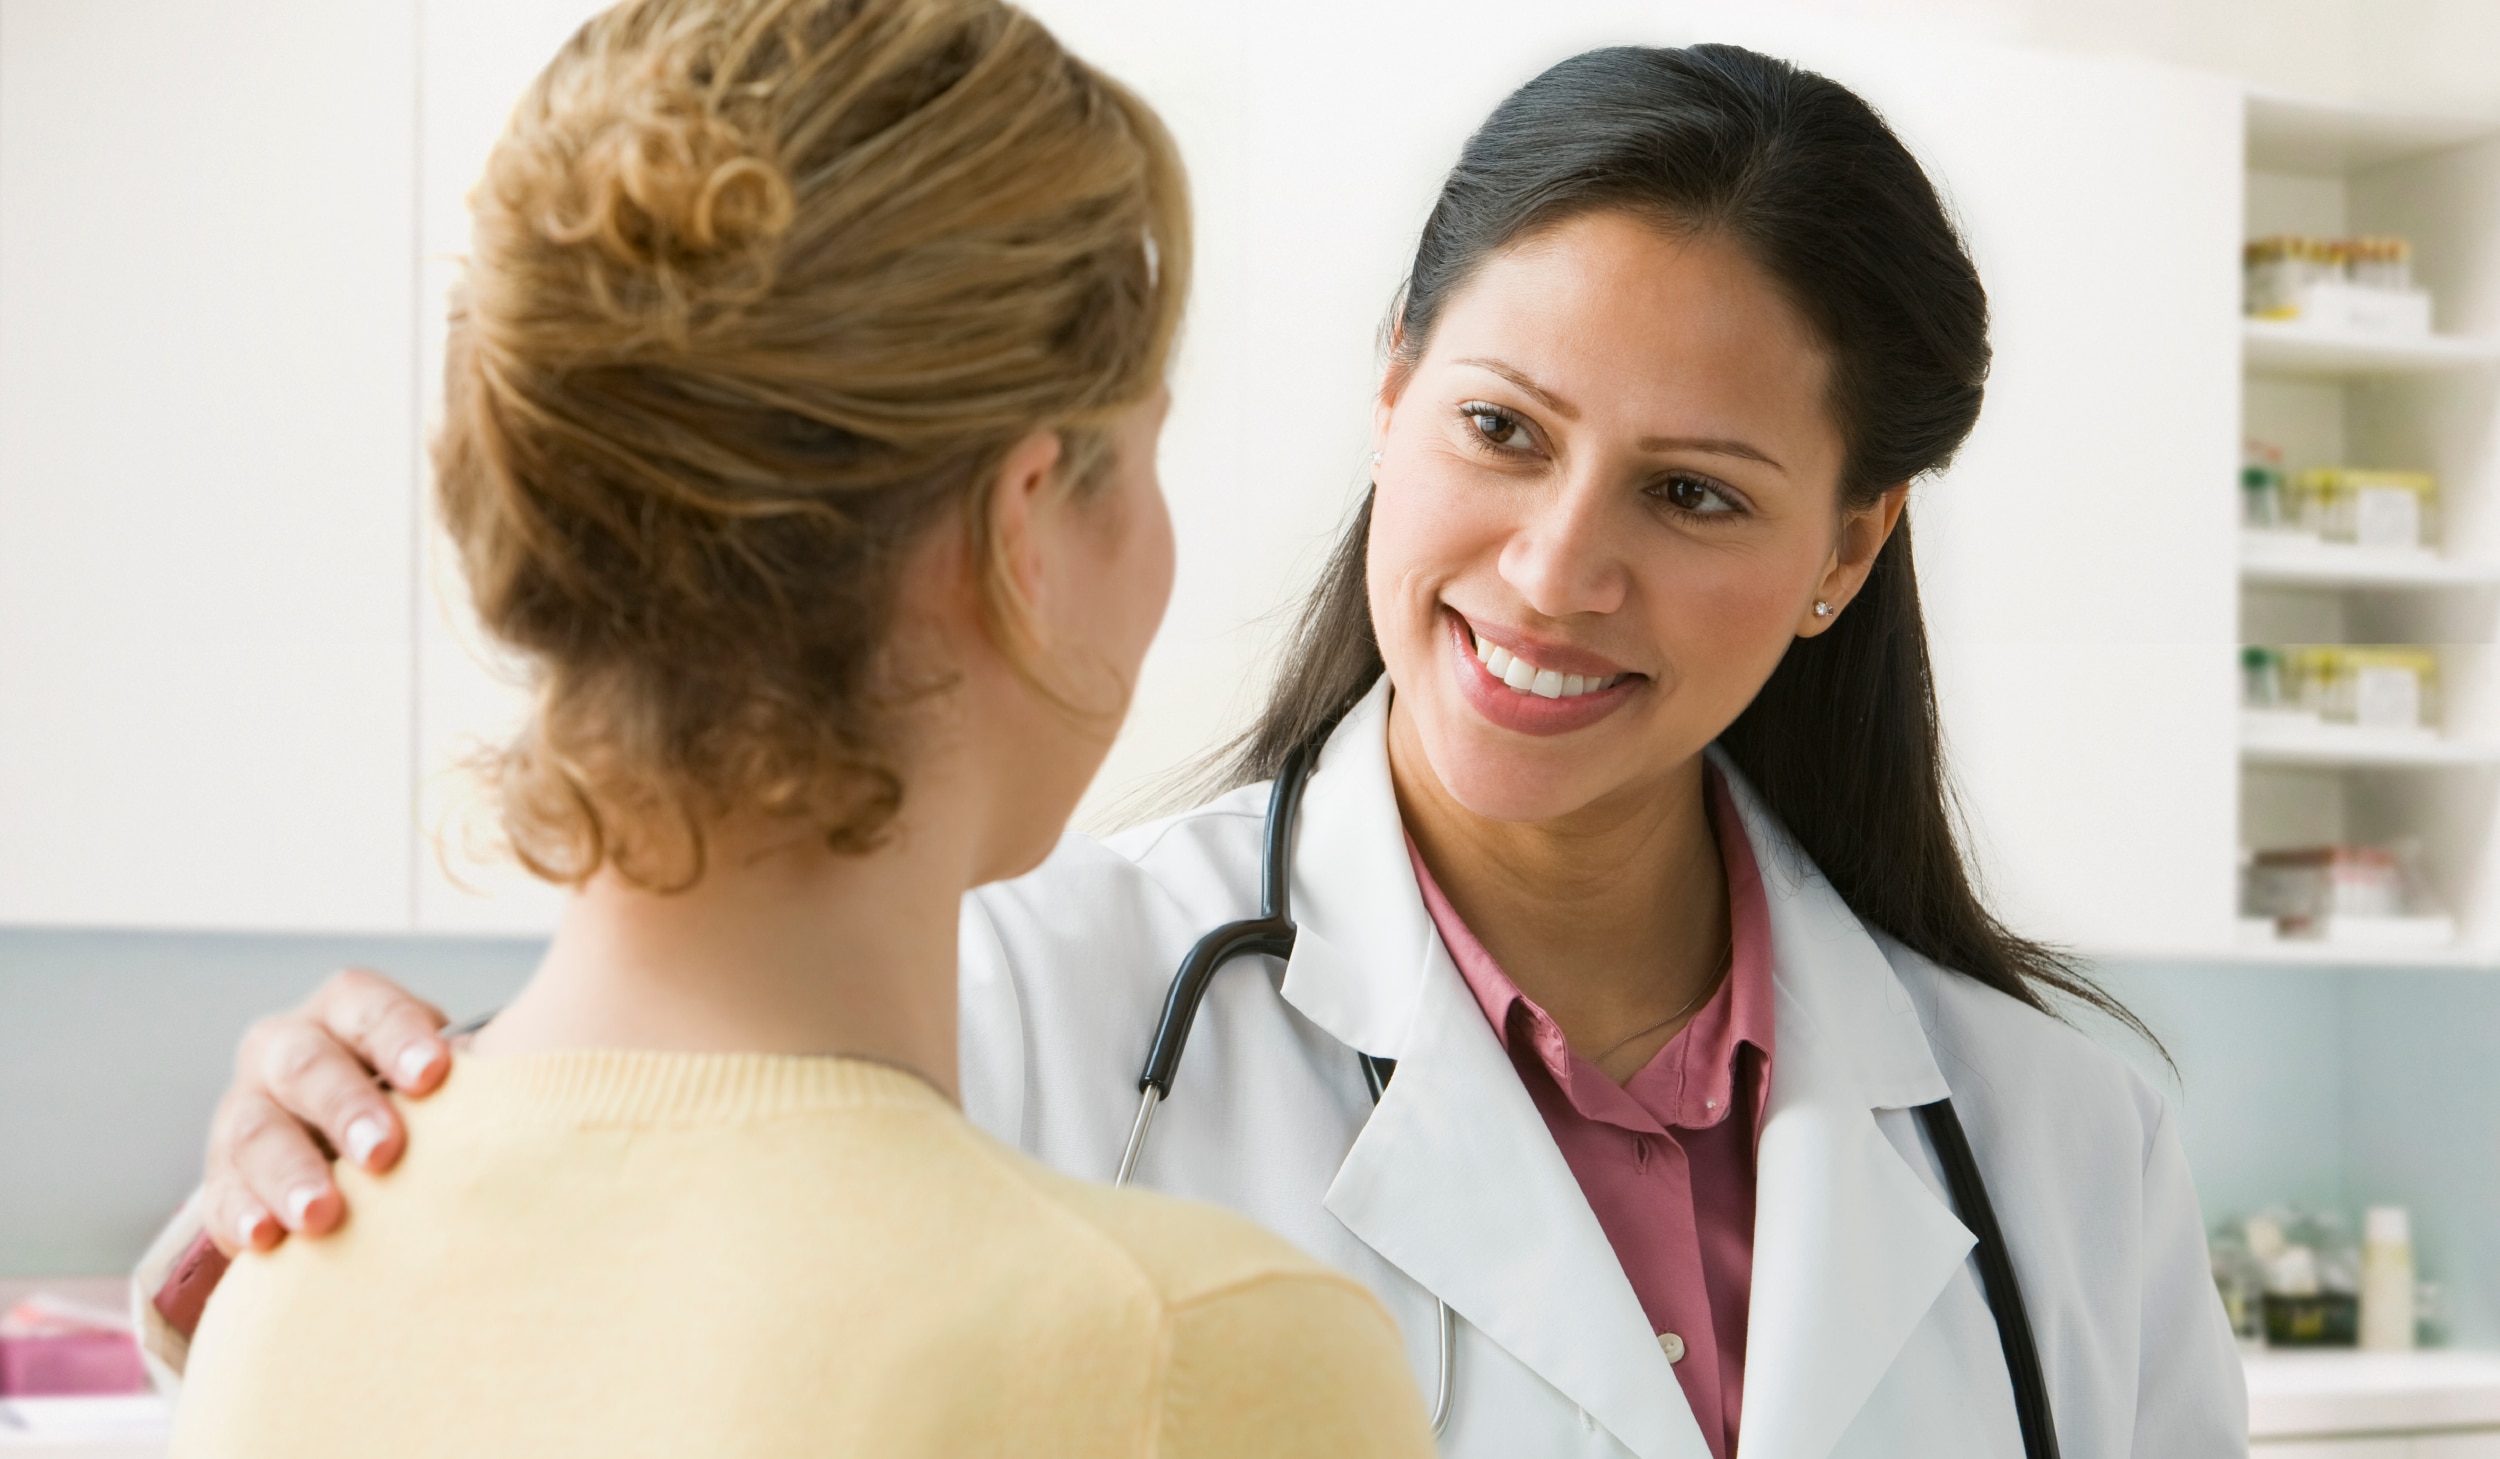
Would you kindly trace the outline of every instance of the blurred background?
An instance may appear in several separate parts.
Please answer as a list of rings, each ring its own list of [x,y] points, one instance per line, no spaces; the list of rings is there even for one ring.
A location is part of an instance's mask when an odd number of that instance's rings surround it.
[[[2253,1348],[2351,1342],[2367,1273],[2381,1347],[2397,1327],[2429,1352],[2253,1355],[2259,1427],[2279,1455],[2500,1455],[2500,1311],[2500,654],[2500,5],[2484,0],[1871,0],[1720,7],[1667,0],[1035,0],[1029,8],[1163,110],[1193,169],[1202,258],[1162,462],[1180,537],[1180,582],[1128,728],[1083,816],[1113,826],[1247,717],[1294,602],[1360,494],[1380,323],[1425,210],[1467,130],[1509,87],[1585,46],[1735,40],[1824,71],[1868,96],[1928,166],[1966,228],[1994,303],[1997,363],[1980,429],[1957,466],[1912,497],[1948,736],[1983,879],[2011,923],[2072,947],[2165,1041],[2169,1057],[2094,1025],[2174,1098],[2216,1238],[2216,1272]],[[244,1024],[352,961],[383,968],[460,1015],[493,1007],[528,970],[555,899],[493,863],[459,757],[512,724],[521,691],[470,626],[425,501],[445,294],[467,234],[463,198],[516,95],[594,4],[579,0],[0,0],[0,1296],[125,1270],[195,1180],[206,1118]]]

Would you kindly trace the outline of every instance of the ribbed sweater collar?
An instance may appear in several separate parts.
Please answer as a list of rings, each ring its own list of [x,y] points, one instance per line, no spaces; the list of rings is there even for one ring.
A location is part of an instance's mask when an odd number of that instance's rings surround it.
[[[549,1127],[582,1127],[718,1125],[827,1110],[913,1107],[955,1113],[954,1108],[932,1085],[902,1069],[857,1058],[736,1053],[707,1054],[638,1050],[580,1050],[498,1057],[460,1054],[444,1091],[492,1122]]]

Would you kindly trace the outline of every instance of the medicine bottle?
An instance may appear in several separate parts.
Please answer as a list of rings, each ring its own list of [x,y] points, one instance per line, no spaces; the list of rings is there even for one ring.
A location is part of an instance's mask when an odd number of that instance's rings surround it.
[[[2415,1267],[2410,1239],[2408,1211],[2404,1207],[2382,1206],[2367,1209],[2362,1259],[2359,1346],[2366,1350],[2395,1351],[2415,1347]]]

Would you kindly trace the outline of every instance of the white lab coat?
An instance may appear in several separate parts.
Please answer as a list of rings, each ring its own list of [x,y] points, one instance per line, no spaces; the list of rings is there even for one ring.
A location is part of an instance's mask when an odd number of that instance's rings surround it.
[[[2072,1028],[1869,933],[1731,770],[1728,778],[1768,894],[1776,986],[1776,1050],[1760,1143],[1753,1279],[1742,1413],[1742,1459],[2008,1459],[2022,1452],[2007,1370],[1963,1227],[1910,1107],[1952,1095],[2007,1238],[2039,1345],[2065,1459],[2199,1459],[2246,1453],[2244,1380],[2207,1265],[2198,1205],[2166,1102],[2125,1066]],[[1552,1455],[1706,1459],[1707,1450],[1670,1366],[1578,1185],[1430,922],[1411,871],[1387,772],[1383,686],[1338,729],[1307,786],[1291,892],[1300,935],[1289,964],[1248,957],[1218,975],[1138,1172],[1141,1184],[1236,1209],[1369,1284],[1400,1323],[1428,1400],[1435,1363],[1435,1295],[1460,1317],[1447,1454],[1497,1459]],[[971,1118],[1063,1170],[1111,1178],[1137,1106],[1137,1079],[1173,970],[1205,929],[1257,913],[1265,786],[1102,842],[1072,836],[1034,873],[967,899],[963,932],[963,1082]],[[1355,1051],[1396,1059],[1395,1080],[1375,1112]]]

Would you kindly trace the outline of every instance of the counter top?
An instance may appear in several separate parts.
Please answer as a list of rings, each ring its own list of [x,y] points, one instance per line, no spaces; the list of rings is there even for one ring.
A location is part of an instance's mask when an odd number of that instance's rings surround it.
[[[2500,1352],[2429,1350],[2406,1353],[2366,1353],[2350,1350],[2270,1351],[2246,1354],[2251,1438],[2394,1432],[2429,1429],[2500,1429]]]

